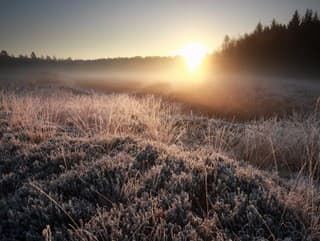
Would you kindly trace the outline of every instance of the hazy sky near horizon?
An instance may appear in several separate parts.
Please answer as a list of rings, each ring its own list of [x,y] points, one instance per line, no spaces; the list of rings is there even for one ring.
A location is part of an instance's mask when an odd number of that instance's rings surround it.
[[[286,23],[291,17],[296,8],[302,13],[308,8],[320,12],[320,0],[227,0],[223,1],[211,0],[123,0],[25,0],[0,0],[0,45],[0,49],[4,49],[13,54],[29,54],[33,50],[39,55],[48,55],[60,57],[67,57],[88,59],[125,56],[160,56],[175,55],[182,46],[190,42],[200,42],[212,50],[218,48],[226,34],[236,37],[241,34],[252,31],[260,20],[263,24],[269,24],[274,17],[280,22]]]

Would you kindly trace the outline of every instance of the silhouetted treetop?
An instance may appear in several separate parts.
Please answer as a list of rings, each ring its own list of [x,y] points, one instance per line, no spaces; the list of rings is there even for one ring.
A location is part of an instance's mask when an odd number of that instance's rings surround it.
[[[301,19],[299,14],[297,10],[296,10],[293,15],[291,20],[290,21],[288,25],[288,29],[290,29],[295,30],[299,28],[301,23]]]
[[[8,57],[9,56],[7,52],[8,51],[3,50],[0,52],[0,56],[3,57]]]
[[[263,27],[260,21],[257,25],[255,30],[254,33],[259,34],[263,32]]]
[[[30,56],[32,60],[33,59],[37,59],[37,57],[35,53],[36,52],[32,52]]]

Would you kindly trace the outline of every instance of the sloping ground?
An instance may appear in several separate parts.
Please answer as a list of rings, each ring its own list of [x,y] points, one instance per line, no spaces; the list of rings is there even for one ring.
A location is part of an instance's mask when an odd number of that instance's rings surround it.
[[[320,168],[320,117],[315,113],[309,116],[294,116],[283,119],[271,119],[241,123],[184,115],[177,106],[152,96],[106,95],[91,93],[75,93],[68,91],[48,89],[44,92],[38,90],[19,92],[0,91],[0,240],[8,241],[25,240],[100,240],[314,240],[320,240],[320,199],[318,183]]]
[[[90,139],[55,137],[37,145],[26,147],[13,136],[7,133],[2,136],[0,147],[1,198],[0,207],[0,240],[43,240],[42,235],[52,235],[53,240],[73,239],[78,240],[229,240],[308,240],[308,223],[303,222],[303,210],[294,209],[281,198],[289,192],[285,184],[251,167],[220,156],[214,153],[187,152],[173,147],[169,148],[159,143],[148,143],[130,138]],[[47,224],[51,226],[44,231]]]

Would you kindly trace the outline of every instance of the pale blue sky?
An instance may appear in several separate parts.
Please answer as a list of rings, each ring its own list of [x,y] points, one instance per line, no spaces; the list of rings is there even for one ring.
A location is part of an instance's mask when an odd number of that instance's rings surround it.
[[[287,22],[296,8],[302,12],[307,8],[320,12],[320,0],[226,0],[222,1],[214,0],[197,0],[192,1],[186,0],[116,0],[112,1],[92,0],[0,0],[0,49],[5,49],[12,54],[28,54],[33,50],[40,55],[54,55],[58,57],[89,58],[98,58],[124,56],[174,55],[184,45],[190,42],[200,42],[212,49],[219,47],[226,33],[234,37],[252,30],[259,21],[266,24],[270,23],[274,17],[281,22]]]

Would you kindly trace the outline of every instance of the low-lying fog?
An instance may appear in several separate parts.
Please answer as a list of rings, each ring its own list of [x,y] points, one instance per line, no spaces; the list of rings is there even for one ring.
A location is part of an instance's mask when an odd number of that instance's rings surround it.
[[[26,88],[30,85],[57,85],[75,88],[92,89],[103,92],[126,92],[140,94],[146,93],[159,94],[171,100],[181,101],[188,104],[189,107],[204,114],[210,114],[225,115],[229,116],[236,115],[240,117],[255,117],[261,115],[286,112],[291,111],[293,107],[298,107],[308,109],[314,108],[318,97],[320,94],[320,82],[316,80],[300,79],[277,77],[271,77],[254,74],[228,74],[226,70],[224,73],[211,70],[204,73],[190,73],[184,69],[178,71],[174,68],[142,70],[140,69],[119,69],[115,70],[109,69],[89,69],[82,70],[78,68],[55,68],[45,67],[41,68],[29,67],[9,68],[0,70],[0,82],[2,87]]]

